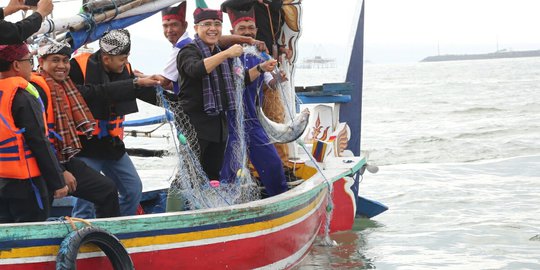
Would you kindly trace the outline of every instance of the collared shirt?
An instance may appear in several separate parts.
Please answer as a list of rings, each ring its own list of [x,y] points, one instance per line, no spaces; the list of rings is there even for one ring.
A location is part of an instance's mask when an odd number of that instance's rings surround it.
[[[171,53],[165,66],[162,73],[163,76],[171,81],[176,82],[180,81],[178,79],[179,75],[176,62],[178,53],[179,53],[180,49],[175,45],[172,49]],[[187,31],[178,39],[178,40],[176,44],[190,37],[189,36],[189,35]]]

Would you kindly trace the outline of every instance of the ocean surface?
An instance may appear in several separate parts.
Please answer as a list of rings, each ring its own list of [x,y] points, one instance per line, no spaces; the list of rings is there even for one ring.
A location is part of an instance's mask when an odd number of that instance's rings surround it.
[[[357,219],[353,230],[331,235],[338,245],[332,247],[315,245],[310,253],[296,269],[540,269],[540,90],[540,58],[507,59],[384,65],[371,64],[365,65],[361,146],[370,163],[380,167],[377,175],[366,172],[360,185],[360,195],[387,205],[391,209],[371,220]],[[297,70],[295,83],[299,85],[310,85],[330,81],[342,81],[343,71],[338,69],[322,70]],[[136,166],[151,171],[153,167],[164,168],[163,159],[153,161],[136,159]],[[148,148],[140,140],[135,146]],[[160,147],[162,143],[154,143],[150,146]],[[154,137],[166,136],[155,133]]]
[[[389,65],[365,65],[364,77],[363,108],[361,148],[369,158],[369,163],[378,165],[380,169],[377,174],[366,173],[360,187],[360,195],[383,203],[389,207],[388,211],[370,220],[358,218],[353,231],[335,234],[331,237],[339,244],[335,247],[317,246],[297,269],[540,269],[540,90],[540,58],[509,59]]]

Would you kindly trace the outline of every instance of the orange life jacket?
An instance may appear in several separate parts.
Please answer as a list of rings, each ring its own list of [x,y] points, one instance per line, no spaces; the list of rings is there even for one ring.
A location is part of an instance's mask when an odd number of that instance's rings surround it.
[[[38,91],[22,77],[12,77],[0,80],[0,177],[5,178],[10,178],[24,180],[41,175],[40,171],[35,158],[33,154],[25,143],[23,135],[24,129],[18,129],[15,125],[12,113],[12,105],[15,95],[20,88],[25,89],[39,99]],[[44,111],[43,116],[45,119]]]
[[[124,130],[123,125],[124,120],[124,116],[117,116],[112,118],[108,121],[96,119],[97,124],[92,134],[94,136],[100,138],[104,137],[108,135],[112,137],[118,137],[121,139],[123,139]],[[84,135],[84,133],[77,131],[77,135]]]
[[[99,138],[109,135],[112,137],[118,137],[123,140],[124,131],[123,124],[124,120],[124,116],[117,116],[113,117],[107,121],[99,119],[96,119],[97,124],[92,134],[93,135]],[[77,55],[74,58],[78,64],[82,72],[84,81],[86,82],[86,77],[88,61],[92,54],[85,52]],[[129,63],[125,66],[130,74],[132,73],[130,64]],[[77,131],[78,135],[85,135],[81,132]]]
[[[59,138],[61,141],[61,137],[55,132],[55,125],[53,108],[52,103],[51,92],[49,87],[45,80],[42,76],[32,73],[30,82],[34,83],[41,87],[44,91],[46,95],[47,99],[47,103],[46,114],[46,120],[49,137],[49,139],[53,144],[53,140],[55,136]]]

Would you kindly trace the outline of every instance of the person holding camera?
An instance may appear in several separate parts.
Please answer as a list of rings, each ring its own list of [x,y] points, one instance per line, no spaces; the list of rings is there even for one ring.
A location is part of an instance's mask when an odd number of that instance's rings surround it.
[[[0,8],[0,45],[6,45],[19,44],[25,41],[29,37],[40,29],[43,19],[52,12],[53,8],[52,0],[40,0],[36,5],[34,13],[21,21],[14,23],[5,21],[4,18],[18,11],[31,9],[33,8],[27,4],[34,4],[27,1],[21,0],[11,0],[6,7]]]

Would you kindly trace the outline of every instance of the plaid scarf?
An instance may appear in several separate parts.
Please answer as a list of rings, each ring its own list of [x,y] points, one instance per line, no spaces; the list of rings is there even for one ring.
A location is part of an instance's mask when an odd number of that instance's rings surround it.
[[[60,83],[56,81],[45,72],[41,72],[41,75],[45,80],[51,92],[51,99],[49,102],[52,106],[54,117],[54,130],[56,138],[54,141],[54,146],[60,162],[67,162],[72,157],[76,155],[81,150],[82,146],[77,134],[77,130],[83,132],[87,137],[91,137],[96,123],[85,101],[72,81],[68,78],[64,81]]]
[[[203,76],[203,87],[202,91],[203,95],[203,103],[204,111],[209,115],[217,115],[223,111],[223,104],[221,92],[219,80],[219,75],[223,78],[225,85],[225,91],[228,102],[227,110],[234,110],[235,106],[234,92],[235,90],[229,60],[227,59],[220,64],[221,70],[221,74],[218,75],[217,68],[213,70],[210,74]],[[194,41],[193,42],[203,55],[203,58],[207,58],[212,56],[209,47],[201,40],[196,33]],[[216,46],[217,52],[222,51]]]

